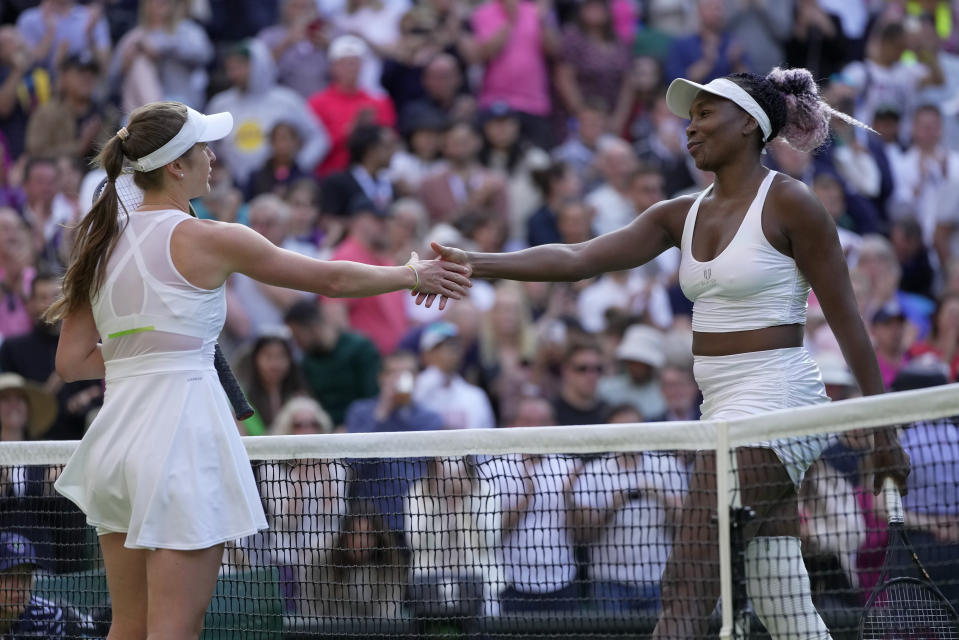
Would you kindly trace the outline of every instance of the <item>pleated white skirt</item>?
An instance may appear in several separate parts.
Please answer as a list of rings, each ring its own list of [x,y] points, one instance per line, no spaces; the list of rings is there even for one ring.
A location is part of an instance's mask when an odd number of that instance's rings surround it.
[[[107,362],[106,390],[103,406],[54,486],[57,491],[75,503],[99,533],[122,532],[127,534],[125,546],[132,548],[201,549],[256,533],[267,525],[252,470],[227,401],[209,357],[193,354],[157,354]]]

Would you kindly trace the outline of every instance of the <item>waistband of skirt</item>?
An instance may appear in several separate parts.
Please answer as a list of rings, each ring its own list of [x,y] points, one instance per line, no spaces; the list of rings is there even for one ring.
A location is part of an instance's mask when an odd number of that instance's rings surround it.
[[[732,354],[713,356],[694,355],[694,362],[722,364],[726,363],[733,364],[763,363],[797,357],[811,357],[804,346],[800,346]]]
[[[212,355],[199,352],[192,351],[183,353],[175,352],[169,352],[150,354],[111,360],[105,362],[106,374],[106,381],[116,380],[139,376],[163,373],[197,371],[215,371]]]

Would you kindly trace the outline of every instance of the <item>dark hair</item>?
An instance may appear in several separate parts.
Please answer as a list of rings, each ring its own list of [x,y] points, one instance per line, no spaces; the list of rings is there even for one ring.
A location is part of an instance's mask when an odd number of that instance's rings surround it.
[[[280,384],[280,392],[283,403],[297,393],[305,391],[304,385],[299,374],[299,370],[294,360],[292,349],[288,341],[281,336],[268,334],[258,337],[253,344],[250,353],[250,383],[246,390],[251,403],[266,424],[271,424],[276,416],[272,410],[267,391],[257,366],[257,358],[261,351],[271,345],[281,345],[290,363],[289,369]]]
[[[346,538],[355,530],[357,520],[368,520],[371,532],[374,537],[369,565],[381,569],[388,569],[405,566],[406,559],[401,542],[397,534],[389,529],[383,516],[372,501],[352,496],[348,501],[347,513],[342,517],[329,562],[333,569],[332,573],[336,582],[342,582],[354,566],[350,558],[350,552],[346,545]]]
[[[28,179],[34,168],[41,165],[48,165],[58,170],[56,157],[48,156],[29,156],[24,166],[23,173],[23,177],[24,183]]]
[[[350,134],[347,141],[347,145],[351,164],[356,164],[362,161],[369,151],[376,147],[381,142],[383,126],[375,125],[358,125]]]
[[[53,270],[42,268],[37,271],[30,285],[30,297],[32,298],[36,296],[36,291],[39,284],[47,282],[57,282],[60,278]]]
[[[300,300],[291,305],[284,315],[284,323],[304,326],[308,326],[320,323],[322,318],[318,301],[304,300]]]
[[[939,106],[933,103],[923,103],[917,107],[913,113],[913,119],[915,119],[920,113],[925,112],[931,113],[937,116],[941,119],[943,114]]]
[[[530,173],[533,182],[541,193],[544,198],[548,198],[554,184],[565,176],[569,169],[569,165],[565,162],[561,161],[553,161],[546,167],[532,170]]]
[[[747,92],[759,105],[769,117],[771,128],[769,136],[760,142],[761,146],[777,137],[781,137],[791,146],[802,151],[813,151],[828,139],[830,118],[835,116],[857,126],[869,129],[866,125],[843,113],[833,110],[820,98],[817,84],[809,71],[803,68],[783,69],[777,67],[764,77],[750,73],[737,73],[726,76]]]
[[[611,8],[608,0],[582,0],[578,5],[575,15],[575,22],[577,27],[581,32],[585,33],[584,25],[581,16],[582,11],[585,6],[591,3],[595,3],[603,5],[606,9],[607,13],[607,23],[602,27],[603,35],[603,39],[608,42],[612,42],[616,40],[616,35],[613,26],[613,17]]]
[[[591,351],[602,356],[603,352],[601,345],[596,339],[585,337],[578,337],[580,338],[571,339],[567,345],[564,352],[563,359],[564,365],[568,363],[575,355],[581,351]]]
[[[78,225],[70,264],[63,278],[62,297],[45,312],[46,321],[55,321],[86,304],[102,284],[107,263],[122,230],[120,222],[116,181],[122,171],[125,159],[135,160],[154,152],[172,139],[181,129],[187,118],[186,106],[177,102],[156,102],[142,106],[131,113],[124,141],[116,134],[105,143],[97,158],[97,164],[107,172],[107,183],[89,212]],[[134,183],[143,190],[158,189],[163,183],[163,166],[148,172],[134,172]],[[181,156],[189,155],[192,148]]]

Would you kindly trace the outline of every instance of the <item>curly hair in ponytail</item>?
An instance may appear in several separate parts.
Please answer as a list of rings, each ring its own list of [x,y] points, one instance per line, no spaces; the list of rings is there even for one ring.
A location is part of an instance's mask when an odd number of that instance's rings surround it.
[[[835,116],[855,125],[871,130],[868,126],[843,113],[833,109],[821,99],[816,81],[809,71],[803,68],[785,69],[777,67],[764,77],[749,73],[736,73],[727,77],[751,95],[769,116],[771,127],[771,134],[762,144],[780,137],[793,147],[801,151],[811,151],[822,145],[828,138],[830,119]]]
[[[182,127],[187,117],[186,106],[175,102],[159,102],[145,105],[135,110],[121,135],[116,135],[105,144],[98,155],[97,164],[107,172],[107,182],[99,197],[77,227],[77,239],[72,250],[71,261],[62,280],[62,296],[43,315],[48,322],[58,321],[69,313],[89,303],[92,296],[96,294],[103,281],[108,260],[123,228],[120,217],[116,187],[116,181],[123,170],[125,159],[134,160],[152,153],[174,137]],[[134,174],[134,182],[142,189],[155,189],[163,185],[163,167],[150,172]]]

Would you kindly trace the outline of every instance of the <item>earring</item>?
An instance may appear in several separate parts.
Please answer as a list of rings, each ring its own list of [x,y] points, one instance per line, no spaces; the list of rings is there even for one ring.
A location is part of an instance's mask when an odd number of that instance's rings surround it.
[[[181,178],[181,180],[184,176],[183,172],[179,173],[179,178]]]

